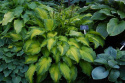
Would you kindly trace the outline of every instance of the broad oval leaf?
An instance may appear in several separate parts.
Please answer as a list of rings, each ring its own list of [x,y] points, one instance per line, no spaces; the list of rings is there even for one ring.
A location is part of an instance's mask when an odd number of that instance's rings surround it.
[[[4,16],[4,17],[2,21],[2,25],[6,25],[14,19],[14,12],[7,12]]]
[[[15,20],[14,23],[14,28],[17,34],[18,32],[18,35],[21,31],[24,25],[24,22],[21,20]]]
[[[54,30],[55,28],[55,20],[53,19],[44,19],[45,30],[46,29],[48,31]]]
[[[71,78],[71,72],[69,67],[64,63],[60,63],[60,70],[63,76],[66,80],[70,80]]]
[[[62,57],[62,58],[65,63],[70,67],[73,65],[72,61],[69,57],[65,56]]]
[[[55,81],[53,82],[58,82],[61,77],[61,75],[59,67],[57,64],[53,64],[50,68],[49,70],[51,78]]]
[[[74,46],[70,46],[69,50],[67,51],[66,56],[72,59],[73,60],[74,60],[78,63],[80,59],[80,55],[81,57],[79,50],[79,49]]]
[[[33,83],[33,77],[34,73],[36,70],[36,66],[32,64],[32,66],[31,64],[28,70],[25,74],[25,76],[28,80],[30,83]]]
[[[38,56],[40,55],[29,56],[31,55],[25,57],[25,64],[30,64],[36,62],[38,60]]]
[[[82,72],[88,75],[89,77],[91,74],[91,72],[93,68],[89,62],[84,61],[80,61],[80,67],[82,68]]]
[[[70,29],[69,35],[72,36],[76,36],[77,37],[82,36],[84,35],[80,32],[75,31],[71,30]]]
[[[38,63],[37,64],[37,72],[39,75],[43,75],[46,71],[48,71],[51,65],[52,59],[50,57],[46,58],[48,57],[44,57],[40,58]]]
[[[119,21],[117,18],[114,18],[110,19],[109,23],[107,25],[107,31],[110,36],[115,36],[121,33],[125,30],[125,21],[121,20],[123,21]]]
[[[76,80],[77,74],[77,68],[74,66],[72,66],[71,69],[71,79],[72,81]]]
[[[78,42],[73,38],[70,38],[68,42],[69,45],[72,45],[78,48],[80,48],[80,46]]]
[[[102,79],[106,78],[109,74],[109,73],[108,69],[107,72],[104,67],[99,66],[99,67],[94,68],[92,71],[92,78],[96,80]]]
[[[75,39],[77,40],[77,41],[82,43],[84,45],[89,46],[89,42],[86,38],[82,37],[79,37]]]
[[[43,33],[46,32],[37,28],[33,29],[30,33],[31,35],[31,39],[36,36],[39,35],[45,34]]]
[[[53,38],[49,38],[47,42],[47,47],[49,51],[50,51],[55,44],[56,44],[56,40]]]

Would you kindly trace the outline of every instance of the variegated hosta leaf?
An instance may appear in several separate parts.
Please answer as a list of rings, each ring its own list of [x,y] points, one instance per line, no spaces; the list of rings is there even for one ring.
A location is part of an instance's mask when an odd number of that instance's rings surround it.
[[[2,25],[6,25],[14,19],[14,12],[7,12],[4,16],[4,17],[2,21]]]
[[[81,58],[85,60],[86,61],[90,62],[94,62],[95,57],[96,59],[96,54],[95,53],[92,49],[92,48],[87,47],[83,46],[81,50],[80,49]]]
[[[13,41],[17,41],[22,39],[21,35],[12,33],[10,33],[10,35],[13,40]]]
[[[80,46],[78,42],[73,38],[70,38],[68,42],[69,45],[72,45],[78,48],[80,48]]]
[[[64,63],[60,63],[60,70],[64,78],[69,81],[70,79],[71,81],[71,71],[69,67]]]
[[[67,42],[62,42],[58,43],[58,48],[61,53],[61,55],[64,55],[66,53],[69,48],[69,46]]]
[[[84,61],[80,61],[80,67],[82,68],[82,72],[88,75],[89,77],[91,74],[91,72],[93,68],[89,62]]]
[[[83,37],[80,37],[76,38],[77,41],[82,43],[83,44],[87,46],[89,46],[89,41],[85,38]]]
[[[49,32],[47,35],[48,38],[55,37],[57,34],[57,32]]]
[[[44,19],[45,30],[46,29],[48,31],[54,30],[55,28],[55,24],[56,24],[54,19]]]
[[[72,61],[69,57],[65,56],[63,56],[63,60],[70,68],[72,65]]]
[[[71,80],[74,81],[76,79],[77,75],[77,68],[74,66],[73,66],[69,69],[71,69]]]
[[[88,37],[89,41],[94,43],[95,44],[95,48],[96,48],[100,45],[103,46],[104,44],[104,39],[99,33],[92,31],[90,32],[87,34],[86,33],[86,37]]]
[[[37,64],[37,72],[39,75],[43,75],[44,73],[48,71],[51,65],[52,59],[49,57],[44,57],[40,58],[38,63]]]
[[[61,77],[61,75],[59,67],[57,64],[53,64],[50,68],[49,70],[51,78],[55,81],[53,82],[58,82]]]
[[[38,60],[38,56],[40,55],[36,55],[30,56],[31,55],[25,57],[25,64],[30,64],[36,62]]]
[[[31,35],[31,39],[36,36],[39,35],[45,34],[43,33],[46,32],[37,28],[33,29],[30,33]]]
[[[19,34],[24,26],[24,22],[21,20],[15,20],[14,23],[14,28],[17,34]]]
[[[57,47],[58,46],[54,46],[51,50],[51,52],[54,54],[52,55],[56,55],[58,50]]]
[[[66,36],[59,36],[59,40],[62,41],[63,41],[67,42],[68,40]]]
[[[29,54],[33,55],[38,54],[41,50],[40,43],[37,41],[30,40],[26,41],[26,42],[24,46],[25,50],[25,51],[29,56]]]
[[[47,58],[50,54],[49,50],[47,48],[43,48],[41,50],[44,57],[45,55]]]
[[[60,61],[61,56],[60,58],[60,52],[59,51],[54,55],[53,56],[53,57],[56,63],[59,63]]]
[[[78,63],[80,59],[80,55],[81,57],[79,50],[79,49],[74,46],[70,46],[69,50],[67,51],[66,56],[69,57],[74,60]]]
[[[72,36],[76,36],[77,37],[82,36],[84,35],[80,32],[75,31],[71,30],[70,29],[69,35]]]
[[[45,72],[43,75],[37,74],[37,82],[35,83],[40,83],[48,76],[48,72]]]
[[[40,46],[41,48],[46,46],[47,44],[47,39],[43,40],[42,44]]]
[[[35,10],[42,20],[43,19],[48,19],[48,15],[47,11],[41,8],[35,8]]]
[[[47,42],[47,47],[49,51],[51,50],[56,43],[56,40],[53,38],[49,38]]]
[[[31,64],[28,70],[25,74],[25,77],[28,79],[29,83],[33,83],[33,77],[34,73],[36,70],[36,66],[32,64],[32,66]]]

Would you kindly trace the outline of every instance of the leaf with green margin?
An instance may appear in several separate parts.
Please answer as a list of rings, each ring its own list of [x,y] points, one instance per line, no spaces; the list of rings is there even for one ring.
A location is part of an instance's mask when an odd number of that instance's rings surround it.
[[[67,50],[66,56],[72,59],[73,60],[74,60],[78,63],[80,59],[81,55],[80,54],[79,49],[74,46],[70,46],[68,52]]]
[[[12,81],[14,83],[20,83],[21,81],[21,77],[19,76],[17,76],[13,78]]]
[[[8,34],[10,35],[10,37],[14,40],[12,41],[17,41],[22,40],[22,39],[21,35],[13,33]]]
[[[18,19],[19,20],[14,20],[14,28],[17,34],[19,34],[24,26],[24,22],[23,21]]]
[[[97,33],[98,31],[105,39],[108,35],[107,28],[107,23],[99,23],[96,29]]]
[[[91,72],[93,68],[91,65],[91,63],[84,61],[80,61],[80,67],[82,68],[82,72],[88,75],[89,77],[91,74]]]
[[[117,70],[111,70],[110,75],[109,73],[108,80],[112,82],[114,82],[118,80],[116,79],[120,76],[120,72]]]
[[[62,41],[63,41],[67,42],[68,40],[66,36],[59,36],[59,40]]]
[[[14,12],[8,12],[4,14],[4,17],[2,21],[2,25],[7,25],[10,21],[11,23],[14,18]]]
[[[38,41],[34,41],[29,47],[27,51],[26,49],[26,53],[29,54],[33,55],[38,54],[41,50],[40,43]]]
[[[103,14],[98,11],[99,12],[95,12],[91,18],[93,20],[104,20],[107,16],[104,14]]]
[[[61,53],[62,56],[66,53],[69,48],[69,44],[66,42],[61,42],[59,43],[58,44],[58,48]]]
[[[55,37],[57,34],[57,32],[48,32],[47,35],[48,38]]]
[[[42,9],[37,7],[36,9],[35,7],[35,10],[41,19],[48,19],[48,14],[46,10]]]
[[[109,23],[107,25],[107,31],[110,36],[115,36],[121,33],[125,30],[125,21],[121,20],[123,21],[119,21],[117,18],[114,18],[110,19]]]
[[[48,31],[54,30],[55,28],[55,20],[53,19],[44,19],[45,30],[46,29]]]
[[[65,63],[70,67],[72,66],[72,61],[69,57],[65,56],[62,57],[62,58]]]
[[[47,39],[43,40],[42,44],[40,46],[41,48],[46,46],[47,44]]]
[[[25,76],[28,80],[30,83],[33,83],[33,76],[36,70],[36,65],[31,64],[29,67],[29,68],[25,74]]]
[[[121,19],[124,19],[125,17],[125,13],[122,11],[118,10],[117,12]]]
[[[71,79],[72,81],[76,80],[77,74],[77,68],[74,66],[73,66],[69,69],[71,69]]]
[[[51,50],[51,52],[54,54],[52,55],[56,55],[58,50],[57,47],[58,46],[54,46]]]
[[[42,75],[37,74],[37,82],[35,83],[40,83],[48,76],[48,72],[46,72]]]
[[[39,35],[45,34],[43,33],[46,31],[41,30],[36,27],[35,29],[31,30],[30,35],[31,33],[31,39],[36,36]]]
[[[82,43],[84,45],[89,46],[89,42],[86,38],[82,37],[79,37],[75,39],[77,40],[77,41]]]
[[[72,45],[78,48],[80,48],[80,46],[78,42],[73,38],[70,38],[68,42],[69,45]]]
[[[51,50],[56,43],[56,40],[53,38],[49,38],[47,42],[47,47],[49,51]]]
[[[28,55],[30,56],[26,56],[25,59],[25,64],[30,64],[36,62],[38,60],[38,56],[40,55],[32,55],[34,56]]]
[[[69,35],[71,36],[80,37],[78,36],[82,36],[84,35],[80,32],[75,31],[71,30],[70,29]]]
[[[45,48],[43,48],[41,49],[43,56],[48,57],[50,54],[49,50]]]
[[[53,64],[50,68],[49,70],[51,78],[55,81],[53,82],[58,82],[60,79],[62,75],[61,75],[59,67],[57,64]]]
[[[71,80],[71,71],[69,67],[64,63],[60,63],[59,68],[60,66],[60,71],[63,76],[66,80]]]
[[[52,59],[50,57],[46,58],[47,57],[42,57],[38,60],[40,61],[37,63],[37,72],[39,75],[43,75],[44,73],[48,71],[51,65]]]

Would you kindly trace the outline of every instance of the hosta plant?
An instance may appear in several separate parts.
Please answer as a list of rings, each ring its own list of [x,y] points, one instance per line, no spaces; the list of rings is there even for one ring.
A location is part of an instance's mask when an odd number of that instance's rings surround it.
[[[79,10],[79,13],[86,12],[86,13],[89,12],[93,14],[94,15],[90,18],[93,20],[93,25],[96,31],[100,33],[103,37],[107,37],[108,35],[110,36],[114,36],[118,35],[124,31],[125,29],[125,22],[124,17],[125,19],[125,15],[124,11],[125,12],[124,8],[125,6],[125,2],[121,0],[115,0],[111,2],[113,3],[108,2],[109,1],[111,0],[105,0],[104,0],[105,2],[105,3],[100,3],[102,4],[98,3],[90,4],[87,6],[85,6]],[[107,1],[107,3],[106,5],[106,1]]]
[[[18,51],[16,47],[14,47],[12,42],[11,39],[5,38],[1,39],[0,40],[0,83],[28,83],[28,82],[25,77],[25,72],[27,71],[28,67],[28,66],[24,64],[25,58],[24,59],[24,54],[23,50]]]
[[[33,15],[34,21],[31,23],[35,25],[33,26],[28,27],[27,35],[25,36],[24,41],[24,51],[27,55],[25,58],[25,62],[26,64],[30,64],[29,68],[25,75],[29,82],[32,83],[36,82],[39,83],[44,80],[49,74],[54,82],[59,82],[59,80],[63,77],[70,83],[76,79],[77,75],[77,69],[76,65],[80,65],[84,73],[90,76],[92,68],[91,64],[94,60],[96,56],[96,55],[92,48],[91,47],[93,44],[96,49],[99,45],[103,46],[104,42],[104,38],[98,33],[90,29],[85,36],[80,29],[80,25],[88,24],[88,26],[90,22],[89,18],[88,20],[86,19],[91,17],[91,14],[87,14],[83,15],[76,12],[78,9],[78,7],[72,6],[68,8],[64,9],[62,8],[58,10],[55,10],[50,7],[49,7],[42,4],[40,5],[34,9],[35,13],[35,17]],[[33,81],[34,75],[35,74],[37,79]]]
[[[93,69],[92,74],[93,79],[97,80],[106,78],[107,76],[108,78],[108,80],[112,82],[116,82],[120,83],[118,82],[122,83],[121,79],[122,80],[125,80],[125,70],[124,72],[125,66],[124,68],[125,62],[125,57],[124,59],[125,55],[125,51],[120,51],[118,48],[117,50],[111,47],[110,47],[106,49],[105,49],[104,53],[100,54],[98,54],[96,59],[93,61],[97,64],[95,65],[101,65]]]

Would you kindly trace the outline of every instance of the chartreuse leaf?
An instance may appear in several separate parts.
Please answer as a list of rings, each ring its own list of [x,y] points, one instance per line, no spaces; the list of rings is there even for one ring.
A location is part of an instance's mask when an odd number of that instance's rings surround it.
[[[49,32],[47,35],[48,38],[53,37],[55,37],[57,34],[57,32]]]
[[[48,72],[46,72],[42,75],[37,74],[37,82],[35,83],[40,83],[41,82],[48,76]]]
[[[71,81],[71,71],[69,67],[64,63],[60,63],[60,71],[65,79],[69,81],[70,79]]]
[[[82,36],[84,35],[80,32],[75,31],[71,30],[70,29],[69,35],[72,36],[76,36],[77,37]]]
[[[2,21],[2,25],[6,25],[14,19],[14,12],[7,12],[7,14],[6,12]]]
[[[63,41],[67,42],[68,40],[66,36],[59,36],[59,40],[62,41]]]
[[[68,42],[69,45],[72,45],[78,48],[80,48],[79,44],[74,38],[70,38]]]
[[[59,63],[60,61],[60,52],[58,51],[54,56],[53,54],[53,58],[54,58],[56,63]]]
[[[69,48],[69,46],[67,42],[62,42],[58,43],[58,48],[61,53],[61,55],[64,55],[66,53]]]
[[[114,36],[119,34],[123,32],[125,29],[125,21],[121,20],[123,21],[119,21],[117,18],[113,18],[111,19],[110,19],[109,23],[107,25],[107,31],[110,36]]]
[[[30,83],[33,83],[33,77],[34,73],[36,70],[36,66],[32,64],[31,64],[29,68],[25,74],[25,76],[28,80]]]
[[[55,28],[55,20],[53,19],[44,19],[45,30],[46,29],[48,31],[54,30]]]
[[[46,71],[48,71],[51,65],[52,59],[50,57],[46,58],[48,57],[44,57],[40,58],[38,63],[37,64],[37,72],[39,75],[43,75]]]
[[[21,35],[13,33],[10,33],[10,37],[15,41],[21,40],[22,39]]]
[[[69,57],[65,56],[64,55],[63,60],[70,68],[72,65],[72,61]]]
[[[36,62],[38,60],[38,56],[40,55],[29,56],[31,55],[25,57],[25,64],[30,64]]]
[[[27,51],[26,49],[26,53],[33,55],[38,54],[41,50],[40,43],[38,41],[34,41],[32,44],[31,43],[29,47]]]
[[[57,52],[58,51],[57,46],[54,46],[51,50],[51,51],[55,56]]]
[[[85,61],[80,61],[80,67],[82,68],[82,72],[88,75],[89,77],[91,74],[91,72],[93,68],[92,67],[90,63]]]
[[[37,12],[41,19],[48,19],[48,15],[47,11],[41,8],[35,8],[36,13]]]
[[[81,58],[85,60],[86,61],[90,62],[94,62],[94,60],[96,56],[95,52],[90,48],[88,47],[84,47],[84,45],[80,51],[81,57]]]
[[[58,82],[61,77],[61,75],[59,67],[57,64],[53,64],[50,68],[49,70],[51,78],[55,81],[53,82]]]
[[[20,33],[24,25],[24,22],[21,20],[15,20],[14,23],[14,28],[17,34]]]
[[[56,40],[53,38],[49,38],[47,43],[47,47],[49,51],[53,48],[52,47],[56,44]]]
[[[42,44],[40,46],[41,48],[47,45],[47,40],[45,40],[47,39],[43,40]]]
[[[33,29],[30,33],[31,35],[31,39],[36,36],[39,35],[45,34],[43,33],[46,32],[37,28]]]
[[[77,68],[74,66],[73,66],[69,69],[71,69],[71,80],[74,81],[76,79],[77,75]]]
[[[70,46],[70,47],[67,52],[66,55],[68,57],[74,60],[78,63],[80,59],[80,55],[81,57],[79,50],[79,49],[74,46]]]
[[[76,38],[77,41],[82,43],[83,44],[87,46],[89,46],[89,41],[85,38],[83,37],[80,37]]]
[[[33,40],[27,40],[24,45],[24,49],[26,50],[23,51],[27,51],[30,46],[33,42]]]

